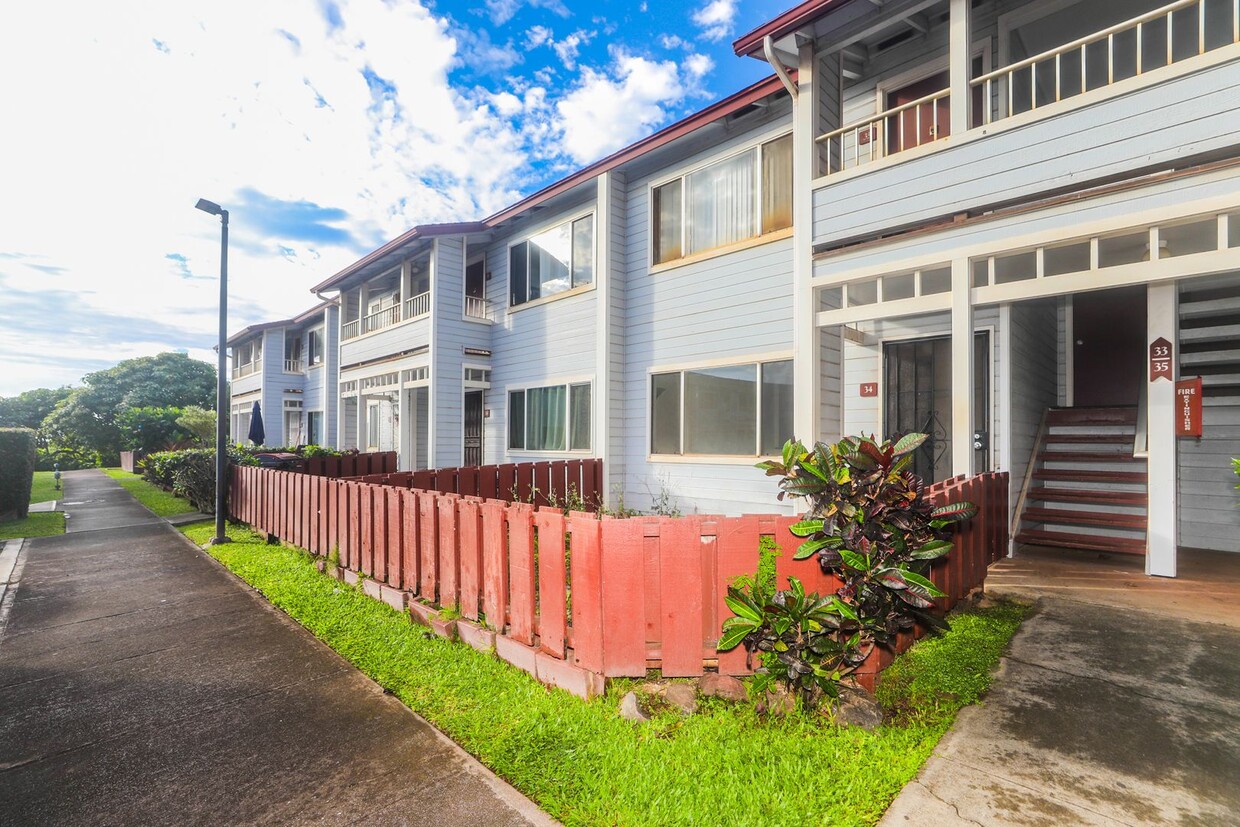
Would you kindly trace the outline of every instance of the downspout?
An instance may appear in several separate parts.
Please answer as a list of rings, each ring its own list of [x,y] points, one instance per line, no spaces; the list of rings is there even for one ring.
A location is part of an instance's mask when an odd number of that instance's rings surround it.
[[[776,56],[771,36],[767,35],[763,39],[763,48],[765,59],[774,70],[783,85],[794,101],[798,98],[799,91],[796,85],[792,82],[787,70]]]

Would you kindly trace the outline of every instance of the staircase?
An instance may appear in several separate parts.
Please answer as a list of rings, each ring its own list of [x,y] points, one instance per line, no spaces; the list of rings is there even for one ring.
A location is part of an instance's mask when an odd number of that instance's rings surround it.
[[[1138,413],[1135,407],[1067,408],[1047,410],[1039,443],[1035,447],[1034,464],[1020,509],[1015,541],[1026,544],[1107,553],[1144,555],[1146,550],[1147,506],[1147,472],[1145,460],[1134,456]]]

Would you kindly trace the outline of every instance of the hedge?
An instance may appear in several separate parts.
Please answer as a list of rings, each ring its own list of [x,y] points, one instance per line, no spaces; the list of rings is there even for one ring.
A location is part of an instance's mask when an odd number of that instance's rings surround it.
[[[26,518],[28,511],[36,460],[36,431],[26,428],[0,428],[0,521]]]

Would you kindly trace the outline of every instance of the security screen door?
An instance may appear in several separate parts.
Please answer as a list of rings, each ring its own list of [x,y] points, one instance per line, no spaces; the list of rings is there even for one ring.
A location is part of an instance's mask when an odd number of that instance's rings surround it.
[[[888,438],[895,439],[912,432],[927,433],[930,437],[915,454],[912,470],[929,483],[952,477],[951,412],[951,337],[935,337],[884,344],[884,431]],[[990,335],[987,331],[974,334],[974,426],[980,437],[981,448],[974,453],[974,472],[989,470],[989,409],[991,364],[990,353]]]

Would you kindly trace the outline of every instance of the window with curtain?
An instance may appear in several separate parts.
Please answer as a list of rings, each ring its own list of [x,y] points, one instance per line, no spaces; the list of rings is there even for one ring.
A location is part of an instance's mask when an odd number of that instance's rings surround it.
[[[546,386],[509,392],[509,449],[535,451],[585,451],[590,449],[591,415],[591,387],[589,383]]]
[[[792,136],[788,135],[749,149],[654,188],[652,196],[652,263],[660,264],[792,227]]]
[[[307,364],[311,366],[322,364],[323,360],[323,327],[310,329],[307,334]]]
[[[792,432],[792,361],[783,360],[659,373],[653,375],[651,385],[651,454],[662,455],[770,456],[777,455]]]
[[[537,299],[558,294],[593,282],[594,258],[594,216],[591,214],[557,226],[516,244],[509,248],[510,305],[515,306]]]

